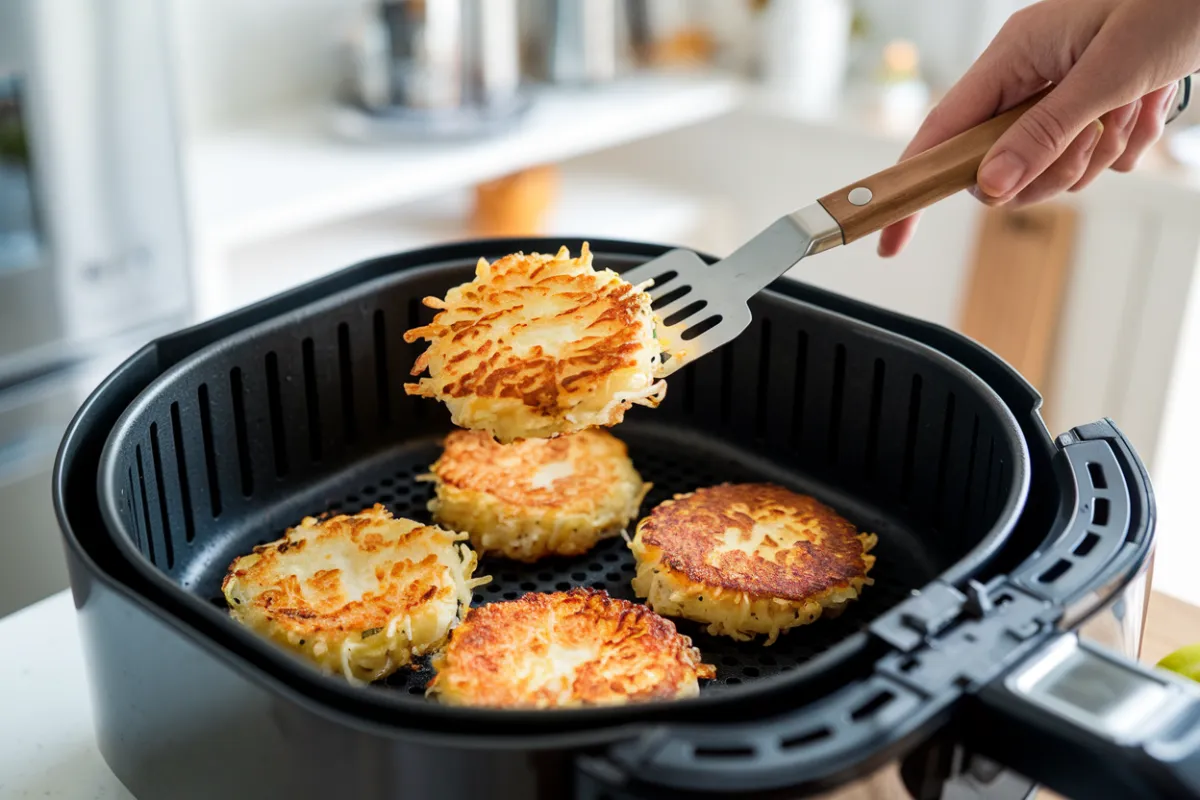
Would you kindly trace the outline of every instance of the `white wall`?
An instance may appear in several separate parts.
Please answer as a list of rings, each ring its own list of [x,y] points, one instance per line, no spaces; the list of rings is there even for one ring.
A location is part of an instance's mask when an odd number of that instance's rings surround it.
[[[1200,604],[1200,517],[1193,505],[1200,494],[1200,281],[1193,281],[1188,296],[1179,346],[1174,365],[1174,377],[1168,394],[1154,479],[1159,511],[1158,526],[1159,542],[1154,568],[1154,586],[1194,604]]]
[[[185,121],[194,132],[206,132],[267,113],[277,107],[316,103],[330,97],[337,82],[337,40],[350,24],[361,0],[172,0],[174,36],[178,52]]]

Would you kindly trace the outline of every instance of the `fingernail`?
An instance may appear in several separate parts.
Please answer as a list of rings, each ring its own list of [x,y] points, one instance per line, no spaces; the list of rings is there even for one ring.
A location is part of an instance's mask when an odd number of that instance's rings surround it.
[[[1026,171],[1026,165],[1022,159],[1010,151],[1004,151],[983,164],[978,174],[978,186],[983,193],[993,198],[1001,197],[1009,193],[1018,185]]]

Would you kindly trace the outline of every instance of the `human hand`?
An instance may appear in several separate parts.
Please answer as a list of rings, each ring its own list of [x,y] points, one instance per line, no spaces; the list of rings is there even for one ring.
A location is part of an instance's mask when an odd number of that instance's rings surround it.
[[[1065,190],[1077,191],[1092,182],[1105,168],[1128,172],[1159,137],[1175,100],[1179,79],[1200,69],[1200,3],[1195,0],[1044,0],[1014,14],[975,63],[928,116],[900,159],[922,152],[1014,106],[1053,83],[1053,88],[1000,138],[982,160],[973,194],[984,203],[1025,205],[1045,200]],[[910,241],[917,225],[917,214],[883,229],[879,243],[879,255],[894,256]]]

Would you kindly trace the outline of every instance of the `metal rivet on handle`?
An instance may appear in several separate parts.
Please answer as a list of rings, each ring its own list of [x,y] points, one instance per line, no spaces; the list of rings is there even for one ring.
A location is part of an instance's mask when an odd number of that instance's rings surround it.
[[[851,190],[848,194],[847,198],[851,204],[858,206],[862,206],[871,201],[873,195],[870,189],[864,186],[860,186]]]

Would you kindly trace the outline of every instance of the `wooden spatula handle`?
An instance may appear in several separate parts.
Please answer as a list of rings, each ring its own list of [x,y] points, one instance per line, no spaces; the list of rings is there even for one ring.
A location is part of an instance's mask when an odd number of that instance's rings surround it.
[[[1046,95],[1047,89],[1013,108],[926,151],[823,197],[818,201],[843,229],[843,242],[847,244],[900,220],[944,198],[974,185],[982,159],[997,140],[1021,115]]]

